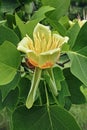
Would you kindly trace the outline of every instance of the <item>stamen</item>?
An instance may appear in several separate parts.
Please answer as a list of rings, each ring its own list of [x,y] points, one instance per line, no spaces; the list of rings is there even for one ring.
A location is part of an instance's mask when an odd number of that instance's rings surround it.
[[[42,48],[41,52],[45,52],[46,51],[47,41],[46,41],[44,33],[42,33],[41,40],[42,38],[41,45],[41,50]],[[43,46],[42,47],[42,45],[43,45]]]
[[[49,39],[46,50],[50,50],[51,44],[52,44],[52,40],[50,36]]]
[[[56,39],[53,35],[52,45],[50,49],[54,49],[57,48],[59,41],[60,40]]]
[[[35,50],[37,54],[38,52],[38,55],[41,51],[40,41],[35,34],[34,38],[35,46]]]
[[[60,48],[64,43],[64,38],[61,38],[58,43],[57,47]]]

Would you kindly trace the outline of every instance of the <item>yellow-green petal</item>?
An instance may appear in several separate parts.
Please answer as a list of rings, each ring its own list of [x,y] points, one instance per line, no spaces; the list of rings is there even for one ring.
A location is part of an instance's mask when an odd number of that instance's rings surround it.
[[[29,52],[28,51],[27,56],[29,61],[33,66],[38,67],[39,67],[39,61],[38,63],[39,57],[39,55],[35,55],[37,54],[33,51]]]
[[[48,26],[45,26],[39,23],[38,23],[35,28],[33,33],[33,37],[36,35],[38,38],[38,33],[41,39],[42,41],[44,37],[48,43],[50,36],[51,38],[51,32]],[[42,42],[42,44],[43,44],[43,43]]]
[[[57,34],[53,34],[53,38],[54,46],[51,47],[51,48],[55,46],[55,48],[59,48],[58,47],[60,48],[63,44],[68,42],[69,38],[67,36],[63,37],[61,35]]]
[[[60,55],[60,49],[59,48],[57,49],[46,52],[40,54],[39,61],[39,67],[43,69],[47,68],[51,68],[55,63],[58,59]]]
[[[47,44],[49,40],[50,38],[51,40],[51,32],[48,26],[44,26],[44,25],[38,23],[35,28],[33,33],[34,41],[35,49],[39,49],[40,47],[40,51],[38,52],[44,52],[46,48]],[[38,40],[37,41],[37,39],[38,39]]]
[[[27,53],[30,51],[31,51],[31,48],[33,50],[34,49],[33,46],[33,42],[30,38],[30,37],[27,36],[23,38],[19,43],[17,49],[22,52]]]

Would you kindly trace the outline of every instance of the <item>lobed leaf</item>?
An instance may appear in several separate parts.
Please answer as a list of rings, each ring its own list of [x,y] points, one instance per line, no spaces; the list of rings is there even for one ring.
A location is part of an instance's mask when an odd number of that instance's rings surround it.
[[[55,105],[51,106],[49,106],[49,108],[44,107],[46,106],[40,107],[36,106],[29,110],[24,107],[19,107],[18,110],[17,108],[13,114],[13,130],[20,130],[21,127],[21,130],[26,130],[24,129],[29,130],[74,130],[72,129],[77,130],[81,130],[80,128],[72,116],[72,115],[67,112],[67,111],[60,107]]]
[[[10,91],[15,89],[17,86],[20,78],[20,74],[18,73],[11,82],[5,85],[0,86],[0,88],[2,96],[2,101],[4,101],[4,100]]]
[[[18,68],[20,64],[21,60],[20,54],[17,50],[15,46],[11,43],[7,41],[5,41],[0,47],[0,85],[9,84],[7,83],[11,82],[17,73]]]
[[[62,1],[58,0],[53,0],[55,1],[51,0],[41,0],[43,5],[48,5],[55,8],[55,10],[50,13],[50,11],[47,15],[47,17],[51,18],[49,19],[59,20],[60,17],[64,15],[65,15],[68,10],[69,4],[70,4],[70,0],[60,0]]]
[[[68,55],[71,61],[71,68],[70,69],[73,75],[75,75],[81,82],[87,86],[87,66],[86,68],[87,64],[87,57],[84,56],[75,52],[69,52]]]
[[[82,84],[82,82],[75,77],[70,71],[70,69],[66,68],[68,69],[64,69],[64,73],[68,87],[69,90],[71,95],[69,98],[70,98],[72,103],[75,104],[81,104],[86,102],[86,100],[83,94],[80,89],[80,88]]]
[[[18,41],[19,43],[19,38],[18,37],[15,33],[14,31],[7,27],[2,25],[1,27],[0,25],[0,33],[1,31],[0,36],[0,43],[1,45],[4,41],[8,41],[11,42],[15,45],[17,45]]]

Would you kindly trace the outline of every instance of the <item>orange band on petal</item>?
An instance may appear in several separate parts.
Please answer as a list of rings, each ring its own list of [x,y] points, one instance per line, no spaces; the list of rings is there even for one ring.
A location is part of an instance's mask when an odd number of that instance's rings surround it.
[[[29,59],[29,62],[34,66],[38,67],[38,63],[35,61],[31,59]]]
[[[44,68],[49,68],[54,65],[53,64],[52,62],[47,62],[42,66],[39,68],[46,69]]]

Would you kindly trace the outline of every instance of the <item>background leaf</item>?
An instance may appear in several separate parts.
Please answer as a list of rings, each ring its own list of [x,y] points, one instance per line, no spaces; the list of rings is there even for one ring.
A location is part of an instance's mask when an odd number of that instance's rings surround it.
[[[54,31],[58,31],[63,37],[66,33],[66,30],[63,25],[61,25],[58,21],[54,19],[49,19],[51,18],[47,17],[47,20],[53,28]]]
[[[57,66],[56,65],[53,69],[54,76],[56,84],[58,90],[61,90],[61,83],[60,82],[64,80],[64,77],[63,72],[61,68]]]
[[[80,30],[80,31],[76,39],[75,44],[73,47],[73,51],[80,51],[80,53],[83,49],[83,48],[87,47],[87,34],[86,36],[87,32],[87,21],[82,27]]]
[[[10,91],[10,92],[5,99],[2,104],[3,104],[3,107],[7,107],[8,108],[12,111],[14,110],[18,102],[19,91],[17,87],[15,90]]]
[[[58,100],[60,104],[64,107],[64,106],[66,102],[67,97],[70,97],[71,95],[69,91],[69,89],[66,81],[64,80],[60,82],[61,84],[61,89],[58,96]]]
[[[8,84],[8,83],[12,81],[14,77],[17,73],[17,70],[20,64],[21,60],[20,54],[17,50],[15,46],[11,43],[7,41],[5,41],[0,47],[0,85]]]
[[[15,45],[17,45],[19,41],[19,39],[17,35],[16,35],[14,31],[9,28],[5,26],[0,26],[0,44],[1,44],[5,41],[9,41],[13,43]]]
[[[0,86],[0,88],[2,95],[2,102],[4,100],[10,91],[15,89],[17,86],[20,78],[20,74],[18,73],[10,83],[5,85]]]
[[[2,95],[0,90],[0,112],[3,108],[2,101]]]
[[[17,14],[15,14],[16,25],[19,29],[21,33],[21,37],[23,37],[27,34],[24,22],[21,20]]]
[[[19,91],[19,97],[21,102],[25,103],[26,100],[29,92],[30,86],[31,88],[31,83],[29,79],[25,78],[21,78],[21,79],[18,85]]]
[[[81,82],[87,86],[87,66],[86,68],[87,64],[87,56],[86,58],[87,54],[87,35],[86,37],[87,31],[87,23],[85,23],[80,30],[76,39],[73,47],[72,50],[67,53],[71,61],[71,67],[70,69],[73,75],[77,77]]]
[[[86,68],[87,64],[87,57],[86,57],[75,52],[69,52],[68,55],[71,61],[71,68],[70,69],[73,75],[75,75],[81,82],[87,86],[87,66]]]
[[[55,10],[50,13],[49,12],[47,16],[51,19],[58,20],[61,16],[65,15],[68,9],[70,2],[70,0],[60,0],[62,1],[58,0],[53,0],[55,1],[51,0],[41,0],[43,5],[48,5],[55,8]]]
[[[5,12],[6,13],[10,13],[8,12],[13,13],[15,9],[16,8],[20,5],[19,4],[17,0],[10,1],[12,0],[5,1],[7,0],[1,0],[0,9],[0,10],[3,14]]]
[[[77,22],[76,24],[75,24],[68,30],[66,34],[69,38],[68,45],[69,43],[70,47],[71,49],[74,45],[78,34],[80,30],[80,28]]]
[[[50,11],[54,9],[53,7],[47,6],[43,6],[35,13],[34,14],[31,19],[31,20],[26,23],[23,22],[17,15],[18,14],[15,15],[16,23],[21,33],[22,38],[23,37],[27,34],[31,37],[32,37],[33,32],[34,28],[36,25],[38,23],[45,18],[45,13]]]
[[[85,97],[81,91],[80,88],[82,84],[83,83],[79,80],[73,75],[72,74],[69,69],[64,69],[64,73],[66,81],[68,85],[68,88],[70,92],[71,96],[68,98],[70,98],[72,103],[75,104],[81,104],[86,102],[86,98]]]
[[[31,18],[31,20],[37,19],[41,19],[40,20],[45,18],[46,17],[45,14],[50,11],[54,10],[55,8],[48,6],[43,6],[37,10],[33,15]]]
[[[21,130],[36,130],[40,129],[41,130],[59,130],[57,129],[62,130],[80,130],[80,128],[77,124],[72,116],[65,110],[60,107],[59,107],[55,105],[54,106],[50,106],[48,109],[45,107],[33,107],[33,108],[29,110],[24,107],[19,107],[18,110],[17,108],[13,114],[13,130],[20,130],[21,127]]]

